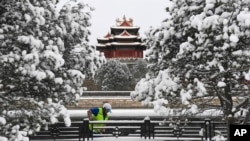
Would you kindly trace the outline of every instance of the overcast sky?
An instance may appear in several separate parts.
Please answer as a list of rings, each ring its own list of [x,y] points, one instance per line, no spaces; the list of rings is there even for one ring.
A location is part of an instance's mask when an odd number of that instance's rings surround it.
[[[92,13],[92,17],[91,21],[92,25],[89,29],[91,30],[90,43],[94,45],[98,42],[95,40],[99,37],[103,37],[105,35],[109,32],[110,32],[110,27],[115,25],[115,21],[117,17],[118,18],[122,19],[124,15],[128,18],[132,18],[135,25],[140,27],[139,31],[141,36],[144,37],[144,32],[149,29],[150,26],[156,27],[160,25],[161,21],[162,21],[169,16],[164,9],[170,5],[169,0],[79,0],[81,1],[95,8],[95,9]],[[67,0],[60,0],[61,4],[64,1],[69,1]]]

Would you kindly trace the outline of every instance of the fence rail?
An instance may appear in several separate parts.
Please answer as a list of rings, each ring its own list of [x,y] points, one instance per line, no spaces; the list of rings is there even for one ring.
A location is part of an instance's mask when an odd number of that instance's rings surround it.
[[[90,121],[86,118],[84,121],[84,133],[90,133],[88,134],[83,134],[83,139],[85,139],[89,140],[90,138],[92,139],[97,135],[93,132],[96,129],[107,129],[107,132],[106,132],[101,135],[105,136],[105,134],[112,134],[117,137],[122,135],[133,136],[137,136],[142,138],[149,139],[157,137],[174,137],[178,138],[182,137],[189,138],[196,138],[202,140],[211,140],[212,138],[215,134],[213,131],[218,130],[222,133],[222,135],[226,136],[227,130],[226,123],[220,122],[214,122],[209,119],[206,119],[202,121],[190,121],[186,123],[185,121],[182,121],[178,123],[174,123],[176,124],[171,126],[168,125],[172,123],[169,121],[165,122],[161,121],[151,121],[150,119],[131,121]],[[93,127],[92,131],[88,131],[89,129],[89,125],[95,126],[93,125],[96,124],[105,124],[105,126],[101,126]],[[126,123],[126,126],[122,125]]]
[[[72,127],[65,127],[63,123],[59,123],[54,125],[50,127],[48,131],[42,131],[37,133],[37,135],[30,137],[30,140],[40,140],[55,139],[53,140],[62,139],[76,139],[82,141],[93,139],[92,140],[96,137],[107,137],[112,136],[116,137],[125,136],[135,137],[147,139],[152,139],[156,137],[176,138],[177,140],[183,138],[186,140],[200,140],[204,141],[207,140],[211,140],[214,135],[215,135],[214,131],[216,130],[220,131],[225,138],[227,135],[227,127],[225,122],[220,121],[216,121],[208,119],[193,120],[187,121],[179,121],[175,122],[171,121],[155,120],[151,120],[147,118],[143,120],[120,120],[98,121],[90,121],[87,119],[82,120],[84,121],[72,122]],[[97,130],[102,130],[102,129],[106,131],[102,133],[97,133],[93,131]],[[101,126],[93,126],[97,124],[104,124]],[[90,131],[89,125],[94,127]]]
[[[82,97],[89,96],[127,96],[131,97],[130,96],[131,91],[84,91]]]

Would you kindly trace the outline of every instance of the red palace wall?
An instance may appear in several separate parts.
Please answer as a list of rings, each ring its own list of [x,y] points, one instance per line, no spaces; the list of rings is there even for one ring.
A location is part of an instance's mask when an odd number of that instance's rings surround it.
[[[103,51],[106,58],[142,58],[143,56],[143,52],[140,50],[129,50],[124,49],[120,50],[116,50],[108,51]]]
[[[116,50],[116,56],[114,56],[118,58],[129,57],[136,57],[135,52],[132,50]]]
[[[104,51],[100,51],[103,52],[106,58],[143,58],[143,52],[140,50],[127,50],[125,49],[119,50],[118,49],[116,50],[107,51],[109,50]]]
[[[100,51],[103,52],[106,58],[111,58],[112,56],[112,52],[108,51]]]

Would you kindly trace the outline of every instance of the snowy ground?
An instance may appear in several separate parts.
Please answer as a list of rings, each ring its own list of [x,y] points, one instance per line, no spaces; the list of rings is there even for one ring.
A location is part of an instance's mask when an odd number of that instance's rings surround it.
[[[163,138],[147,139],[135,137],[117,137],[119,138],[113,137],[101,137],[99,138],[89,139],[89,141],[201,141],[201,139],[193,138],[178,138],[180,139],[174,138]],[[73,139],[71,140],[67,139],[69,140],[64,140],[60,139],[60,141],[78,141],[78,139]],[[55,141],[53,140],[45,140],[48,141]],[[38,141],[40,140],[36,140],[34,141]]]
[[[151,141],[163,141],[163,139],[151,139],[137,138],[131,138],[127,137],[121,138],[110,137],[108,138],[97,138],[92,141],[146,141],[144,140]]]
[[[92,140],[95,141],[173,141],[178,140],[177,138],[163,138],[147,139],[142,138],[126,137],[121,137],[117,138],[113,137],[107,137],[103,138],[96,138]],[[193,138],[195,139],[190,138],[186,139],[188,138],[179,138],[179,140],[180,141],[190,141],[200,140],[202,139],[197,139]]]

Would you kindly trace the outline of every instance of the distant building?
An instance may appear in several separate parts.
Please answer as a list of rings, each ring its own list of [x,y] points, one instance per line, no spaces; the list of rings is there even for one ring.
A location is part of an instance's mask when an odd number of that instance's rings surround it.
[[[97,50],[104,53],[104,54],[107,59],[112,58],[118,59],[122,62],[128,63],[132,61],[133,63],[136,59],[143,58],[143,52],[146,48],[144,42],[143,44],[141,38],[139,35],[139,27],[133,25],[133,19],[129,18],[130,19],[126,19],[125,15],[121,21],[118,17],[116,20],[116,25],[112,27],[111,28],[111,32],[108,33],[108,34],[101,38],[97,38],[98,43],[96,46]]]

